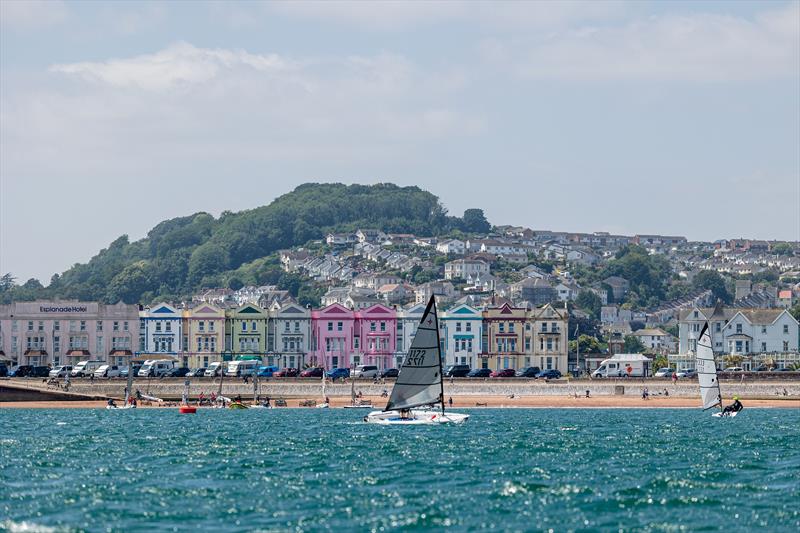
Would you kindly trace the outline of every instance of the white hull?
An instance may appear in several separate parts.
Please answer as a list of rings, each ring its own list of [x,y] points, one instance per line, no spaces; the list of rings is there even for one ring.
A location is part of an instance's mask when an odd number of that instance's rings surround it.
[[[400,411],[373,411],[364,417],[365,422],[383,425],[428,425],[451,424],[459,424],[463,423],[468,419],[470,415],[460,413],[446,412],[443,415],[441,411],[427,410],[412,410],[407,418],[402,418]]]
[[[712,414],[713,417],[722,418],[732,418],[736,416],[739,412],[737,411],[731,411],[733,412],[722,413],[724,412],[719,412]]]
[[[329,404],[327,403],[324,403],[314,406],[319,409],[320,408],[326,409],[329,408]]]
[[[135,409],[136,407],[129,404],[130,405],[122,406],[108,406],[107,404],[106,409],[109,410],[118,410]]]
[[[343,406],[343,408],[348,409],[374,409],[374,405],[368,405],[364,404],[366,405],[347,405]]]

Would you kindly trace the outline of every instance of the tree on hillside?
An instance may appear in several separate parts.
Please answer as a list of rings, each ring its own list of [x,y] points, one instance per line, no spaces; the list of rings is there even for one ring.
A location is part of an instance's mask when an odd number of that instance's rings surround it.
[[[586,290],[581,290],[578,295],[575,301],[575,305],[584,311],[588,313],[595,319],[599,319],[602,305],[602,301],[598,295],[592,291]]]
[[[619,276],[627,280],[630,284],[630,295],[627,299],[636,298],[636,305],[644,305],[654,297],[659,300],[663,298],[666,292],[666,286],[671,276],[671,268],[667,259],[660,255],[650,255],[646,249],[640,246],[630,245],[618,251],[614,258],[601,270],[601,279],[613,276]]]
[[[491,225],[487,220],[482,209],[473,208],[465,210],[463,217],[463,227],[464,231],[475,233],[488,233],[491,229]]]
[[[718,272],[711,270],[704,270],[696,274],[692,282],[693,288],[697,290],[711,290],[714,297],[726,303],[730,303],[732,299],[731,295],[726,287],[725,281]]]
[[[773,254],[780,255],[793,255],[794,253],[793,247],[790,243],[781,242],[776,244],[772,246],[771,250]]]
[[[642,342],[635,336],[631,335],[624,336],[624,347],[625,353],[640,353],[645,352],[646,348]]]
[[[121,301],[128,304],[139,303],[141,294],[151,289],[151,281],[147,269],[146,262],[142,261],[127,266],[118,274],[112,279],[108,287],[104,300],[109,303],[115,303]]]
[[[0,292],[4,292],[9,290],[14,287],[16,278],[10,273],[5,273],[0,279]]]

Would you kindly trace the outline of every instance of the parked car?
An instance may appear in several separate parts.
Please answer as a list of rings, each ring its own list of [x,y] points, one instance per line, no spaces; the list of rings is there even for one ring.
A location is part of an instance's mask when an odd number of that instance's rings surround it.
[[[280,377],[284,378],[291,377],[298,377],[298,368],[292,368],[288,367],[284,368],[273,374],[273,377]]]
[[[69,365],[62,365],[54,368],[49,372],[49,377],[54,378],[64,378],[67,374],[71,372],[73,366]]]
[[[279,369],[277,366],[262,366],[258,368],[257,377],[273,377],[274,375]],[[208,375],[208,373],[205,374]]]
[[[678,378],[693,378],[697,376],[697,371],[694,369],[684,369],[686,370],[678,371],[676,374]]]
[[[723,370],[725,372],[743,372],[743,368],[742,367],[734,366],[732,367],[728,367]]]
[[[466,377],[473,378],[483,378],[490,377],[491,373],[491,370],[487,368],[478,368],[472,370],[468,373]]]
[[[48,377],[51,369],[49,366],[34,366],[32,369],[29,377]]]
[[[787,367],[780,367],[773,369],[773,371],[778,372],[790,372],[795,371],[791,368]]]
[[[142,364],[135,364],[128,367],[124,367],[120,368],[120,377],[124,378],[128,377],[129,372],[132,372],[135,377],[141,368]]]
[[[118,366],[106,364],[101,366],[96,370],[94,372],[94,377],[97,378],[106,377],[104,378],[120,377],[120,370]]]
[[[494,371],[490,374],[490,377],[495,378],[502,378],[515,377],[516,371],[512,368],[507,368],[505,369],[501,369]]]
[[[199,367],[201,368],[191,369],[187,375],[189,377],[202,377],[205,375],[206,367]]]
[[[325,374],[331,379],[346,378],[350,376],[350,370],[347,368],[335,368],[329,371]]]
[[[377,366],[373,365],[359,365],[354,369],[353,376],[354,378],[361,379],[376,378],[379,372]]]
[[[516,377],[522,377],[535,378],[537,374],[541,372],[540,367],[528,367],[522,370],[516,372]]]
[[[558,379],[562,377],[561,371],[554,369],[548,369],[550,370],[545,370],[537,374],[536,377],[538,379]]]
[[[87,377],[93,375],[96,370],[107,363],[105,361],[97,360],[85,360],[77,363],[73,368],[70,375],[73,377]]]
[[[186,367],[178,367],[169,371],[166,375],[166,377],[170,377],[177,378],[188,376],[191,370],[190,368]]]
[[[11,370],[8,375],[10,377],[29,377],[33,369],[33,365],[20,365]]]
[[[137,377],[163,377],[175,367],[175,361],[170,359],[164,359],[160,360],[147,360],[137,373]]]
[[[5,377],[7,376],[9,371],[8,367],[4,364],[0,363],[0,377]]]
[[[383,378],[397,378],[399,374],[399,370],[396,368],[390,368],[382,371],[380,376]]]
[[[324,373],[324,369],[320,367],[314,367],[303,370],[300,374],[300,377],[305,378],[321,378]]]
[[[219,376],[222,371],[224,367],[224,362],[216,361],[211,363],[206,369],[204,375],[206,377],[215,377]]]
[[[444,373],[444,377],[466,377],[471,370],[470,365],[460,364],[452,365],[447,367]]]
[[[773,370],[769,366],[765,364],[761,364],[752,371],[759,372],[764,372]]]
[[[661,378],[671,378],[672,374],[675,373],[675,369],[671,368],[659,368],[654,375],[654,377]]]

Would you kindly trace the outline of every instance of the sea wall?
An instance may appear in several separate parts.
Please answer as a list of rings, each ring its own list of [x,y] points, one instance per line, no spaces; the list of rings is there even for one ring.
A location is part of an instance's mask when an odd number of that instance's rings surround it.
[[[615,395],[640,396],[646,386],[651,395],[664,395],[665,391],[675,397],[693,398],[699,396],[697,381],[680,381],[675,385],[669,380],[652,380],[623,379],[619,380],[553,380],[548,382],[537,380],[462,380],[446,381],[444,387],[446,396],[504,396],[572,396],[576,394],[583,396],[588,389],[591,396],[610,396]],[[722,380],[721,385],[724,398],[737,395],[743,398],[800,398],[800,380],[745,382],[738,380]],[[273,380],[261,380],[259,388],[259,395],[277,398],[298,398],[319,399],[322,394],[320,382],[301,380]],[[70,385],[69,392],[76,395],[120,398],[124,396],[125,380],[73,380]],[[184,391],[183,379],[152,379],[134,382],[133,389],[151,395],[166,399],[179,399]],[[223,395],[231,397],[238,395],[249,399],[253,394],[253,384],[227,378],[223,383]],[[190,380],[190,396],[194,398],[201,393],[208,395],[219,392],[219,379],[195,378]],[[370,381],[356,381],[355,390],[367,396],[379,396],[384,390],[391,391],[392,382],[374,384]],[[21,388],[34,388],[47,391],[46,385],[39,380],[13,380],[3,380],[4,390],[9,391],[16,384]],[[350,397],[351,387],[349,381],[326,385],[326,395]],[[10,394],[0,394],[0,401],[10,401]]]

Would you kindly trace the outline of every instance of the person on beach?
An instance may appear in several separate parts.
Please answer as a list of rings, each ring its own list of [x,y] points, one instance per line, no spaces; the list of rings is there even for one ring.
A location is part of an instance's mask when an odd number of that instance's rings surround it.
[[[669,396],[669,393],[667,389],[665,387],[664,391],[664,395],[666,396]]]
[[[723,414],[727,414],[733,412],[737,412],[742,410],[743,406],[739,400],[738,396],[733,396],[733,402],[731,405],[727,406],[722,410]]]
[[[585,392],[585,398],[590,398],[590,390],[587,389]]]
[[[672,379],[673,385],[675,385],[678,379],[677,373],[675,372],[673,372],[672,375]]]
[[[453,400],[452,397],[449,397],[448,399],[448,403],[451,408],[453,404]]]

